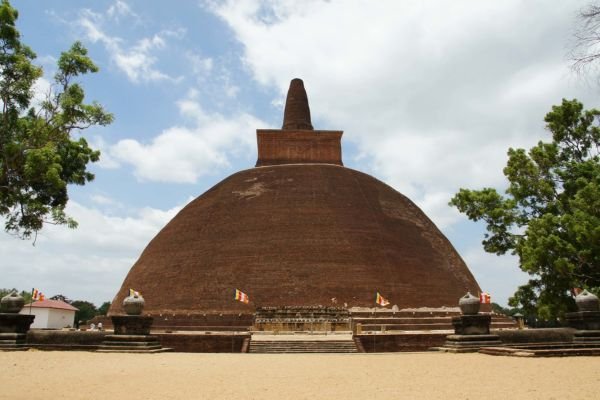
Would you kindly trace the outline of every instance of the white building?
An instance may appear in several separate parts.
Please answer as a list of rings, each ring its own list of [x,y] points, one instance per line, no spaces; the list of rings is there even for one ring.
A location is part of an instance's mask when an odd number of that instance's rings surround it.
[[[79,310],[78,309],[65,302],[58,300],[45,300],[41,301],[37,301],[32,304],[26,304],[20,312],[20,314],[31,314],[36,316],[30,328],[47,329],[60,329],[66,327],[74,327],[75,312]]]

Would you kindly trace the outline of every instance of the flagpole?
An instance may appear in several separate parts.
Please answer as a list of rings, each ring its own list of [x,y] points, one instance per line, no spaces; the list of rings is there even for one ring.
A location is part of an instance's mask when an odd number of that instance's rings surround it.
[[[35,288],[32,288],[31,297],[29,311],[29,315],[31,315],[32,307],[33,299],[33,295]]]

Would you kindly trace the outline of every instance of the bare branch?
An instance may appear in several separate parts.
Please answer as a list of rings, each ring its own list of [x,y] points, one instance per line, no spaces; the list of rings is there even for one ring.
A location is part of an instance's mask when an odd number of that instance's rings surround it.
[[[574,44],[569,57],[572,62],[571,66],[572,70],[579,74],[586,74],[600,67],[598,60],[600,60],[600,5],[591,4],[579,12],[578,17],[582,24],[573,35],[574,39]]]

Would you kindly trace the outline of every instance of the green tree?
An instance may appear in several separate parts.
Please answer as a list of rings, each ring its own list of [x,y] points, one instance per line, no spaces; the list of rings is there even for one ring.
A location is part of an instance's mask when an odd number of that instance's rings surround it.
[[[474,221],[484,221],[487,225],[487,232],[482,243],[485,251],[500,255],[510,252],[518,256],[521,269],[531,275],[529,282],[519,288],[509,301],[509,305],[521,308],[526,315],[534,314],[543,319],[553,319],[574,308],[573,288],[587,288],[596,292],[600,286],[600,147],[599,110],[583,110],[583,105],[576,100],[563,100],[561,106],[554,106],[545,118],[547,130],[552,134],[552,142],[540,142],[528,151],[521,149],[509,149],[507,166],[503,170],[509,182],[505,195],[501,195],[493,188],[478,190],[461,189],[449,202]]]
[[[1,298],[10,294],[14,291],[18,292],[24,299],[26,304],[30,302],[32,297],[32,295],[31,291],[19,291],[15,288],[10,289],[6,288],[0,288],[0,298]]]
[[[83,321],[83,323],[86,323],[98,314],[98,311],[93,303],[86,301],[80,300],[76,300],[69,303],[74,307],[78,308],[75,314],[75,319],[76,323],[79,321]]]
[[[98,315],[101,315],[106,316],[109,309],[111,305],[111,302],[109,301],[105,302],[98,308]]]
[[[73,229],[78,224],[64,212],[68,199],[67,184],[83,185],[95,177],[87,169],[88,163],[97,161],[100,153],[90,148],[84,138],[79,136],[82,130],[95,125],[106,125],[112,122],[112,115],[108,113],[98,103],[84,104],[84,89],[74,80],[79,76],[98,71],[83,45],[76,41],[68,51],[60,55],[51,88],[39,105],[33,106],[34,91],[32,86],[43,74],[42,69],[32,63],[36,56],[34,52],[20,41],[20,35],[15,25],[19,13],[5,0],[0,3],[0,100],[2,108],[0,116],[0,216],[5,216],[5,230],[26,239],[41,230],[44,223],[65,224]]]
[[[73,302],[65,296],[61,294],[58,294],[51,297],[50,296],[50,300],[57,300],[65,302],[70,304]]]

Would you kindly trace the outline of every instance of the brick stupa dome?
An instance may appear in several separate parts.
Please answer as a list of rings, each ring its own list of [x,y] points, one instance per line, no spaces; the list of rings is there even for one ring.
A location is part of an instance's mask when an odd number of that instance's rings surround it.
[[[121,305],[130,288],[140,291],[146,300],[145,312],[153,314],[171,313],[184,314],[252,312],[257,307],[331,305],[332,298],[349,307],[374,307],[377,292],[401,308],[456,306],[458,300],[467,290],[477,294],[480,288],[464,262],[450,243],[432,222],[412,201],[384,183],[366,174],[344,167],[341,160],[340,131],[317,131],[312,127],[306,94],[301,80],[295,78],[290,85],[282,130],[257,130],[259,155],[256,167],[233,174],[187,205],[151,241],[131,269],[112,304],[110,314],[122,313]],[[250,304],[245,304],[234,300],[235,288],[249,294]]]

